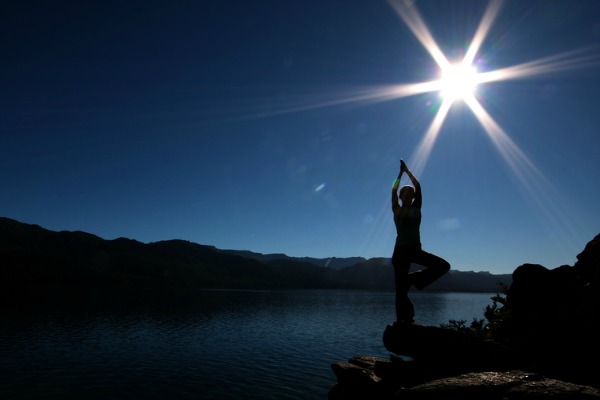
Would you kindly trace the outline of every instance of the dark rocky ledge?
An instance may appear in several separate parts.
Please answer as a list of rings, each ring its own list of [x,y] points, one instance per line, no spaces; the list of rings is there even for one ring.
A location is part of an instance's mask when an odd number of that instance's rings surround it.
[[[412,365],[408,362],[365,356],[356,356],[345,362],[332,363],[332,368],[338,379],[338,384],[329,392],[329,399],[365,399],[446,400],[450,399],[473,400],[531,400],[535,399],[554,400],[600,400],[600,390],[594,387],[567,382],[546,377],[542,375],[521,370],[470,372],[427,380],[425,376],[443,375],[438,372],[435,365]]]
[[[346,362],[335,362],[331,366],[338,382],[330,391],[329,400],[366,399],[417,399],[430,400],[456,398],[467,400],[519,400],[540,399],[567,400],[600,399],[600,374],[597,364],[600,354],[600,235],[597,235],[578,256],[575,266],[561,266],[552,270],[536,264],[523,264],[514,271],[511,284],[506,293],[502,319],[494,321],[495,339],[485,339],[469,331],[421,325],[417,323],[388,325],[383,333],[383,343],[391,355],[389,359],[362,355],[354,356]]]

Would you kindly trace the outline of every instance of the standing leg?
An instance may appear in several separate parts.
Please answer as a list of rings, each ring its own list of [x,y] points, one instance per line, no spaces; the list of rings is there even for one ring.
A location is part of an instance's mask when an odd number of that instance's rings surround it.
[[[450,264],[442,258],[433,254],[420,250],[414,255],[414,262],[426,268],[415,273],[414,284],[417,289],[421,290],[425,288],[450,270]]]
[[[395,296],[396,322],[408,322],[412,323],[414,320],[414,306],[408,296],[408,291],[411,284],[408,275],[411,263],[411,252],[407,249],[399,246],[395,246],[392,258],[392,263],[394,268],[395,286]]]

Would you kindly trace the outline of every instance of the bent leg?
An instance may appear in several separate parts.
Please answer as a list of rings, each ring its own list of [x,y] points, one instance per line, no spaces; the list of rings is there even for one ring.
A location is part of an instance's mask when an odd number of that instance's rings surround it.
[[[432,283],[450,270],[450,264],[442,258],[422,250],[416,254],[415,253],[414,262],[426,268],[415,273],[414,286],[420,291]]]

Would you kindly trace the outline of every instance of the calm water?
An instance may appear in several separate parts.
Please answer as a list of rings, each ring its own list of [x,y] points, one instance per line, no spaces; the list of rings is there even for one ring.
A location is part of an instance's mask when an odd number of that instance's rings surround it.
[[[184,293],[140,292],[125,295],[113,292],[78,296],[65,294],[51,300],[43,297],[34,301],[4,300],[0,309],[0,399],[248,399],[327,399],[327,392],[337,383],[329,364],[362,354],[390,357],[382,342],[384,328],[394,320],[393,293],[360,291],[189,291]],[[483,311],[493,294],[414,292],[411,296],[415,305],[417,322],[437,326],[451,319],[470,321],[474,318],[483,318]]]

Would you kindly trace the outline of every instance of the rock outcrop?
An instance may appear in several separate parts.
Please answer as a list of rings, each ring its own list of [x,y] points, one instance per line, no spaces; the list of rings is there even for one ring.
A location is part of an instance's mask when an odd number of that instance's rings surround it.
[[[451,398],[500,400],[525,399],[600,399],[600,377],[596,362],[599,358],[600,285],[600,235],[597,235],[578,256],[575,266],[563,265],[552,270],[536,264],[523,264],[514,271],[512,283],[508,289],[502,311],[503,319],[490,321],[491,338],[483,338],[467,331],[413,324],[388,325],[383,335],[383,343],[390,352],[396,355],[388,359],[366,356],[355,356],[344,362],[335,362],[331,366],[338,383],[330,392],[330,400],[363,399],[425,399],[430,400]]]
[[[513,274],[513,280],[506,297],[506,307],[511,311],[502,328],[504,331],[499,339],[530,361],[534,370],[559,378],[579,383],[600,384],[600,373],[597,367],[591,367],[598,362],[600,354],[600,235],[597,235],[577,257],[577,261],[574,266],[561,266],[552,270],[536,264],[525,264],[517,268]]]
[[[360,399],[445,400],[450,399],[473,400],[527,400],[531,399],[558,400],[600,400],[600,390],[594,387],[567,382],[520,370],[471,372],[433,379],[418,378],[420,371],[402,361],[363,356],[357,356],[346,362],[332,363],[332,368],[338,378],[338,383],[329,393],[329,400],[346,399]]]

